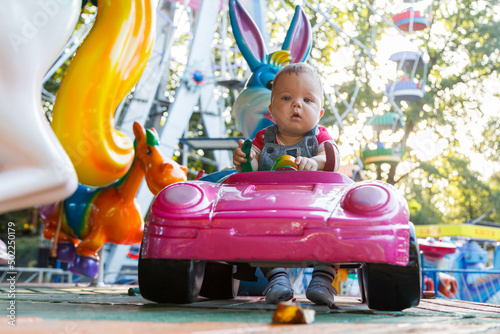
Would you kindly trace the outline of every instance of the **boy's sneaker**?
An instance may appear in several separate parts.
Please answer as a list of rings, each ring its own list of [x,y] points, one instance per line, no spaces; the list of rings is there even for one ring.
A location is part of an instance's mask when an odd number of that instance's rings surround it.
[[[314,274],[306,290],[306,298],[318,305],[327,305],[329,306],[334,304],[334,295],[337,295],[337,291],[332,285],[332,280],[330,277],[323,275],[314,275]]]
[[[293,290],[291,284],[287,275],[278,275],[271,279],[263,293],[266,297],[266,303],[271,304],[276,304],[282,301],[287,301],[292,299],[294,291]]]

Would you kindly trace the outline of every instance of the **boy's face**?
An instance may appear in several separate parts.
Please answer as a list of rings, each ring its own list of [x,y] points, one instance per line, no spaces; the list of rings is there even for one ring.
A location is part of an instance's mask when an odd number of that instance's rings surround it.
[[[271,104],[269,105],[269,109],[274,120],[278,126],[278,129],[281,134],[295,136],[303,136],[315,126],[324,113],[322,106],[323,98],[320,85],[312,73],[285,73],[279,77],[279,79],[273,89]]]

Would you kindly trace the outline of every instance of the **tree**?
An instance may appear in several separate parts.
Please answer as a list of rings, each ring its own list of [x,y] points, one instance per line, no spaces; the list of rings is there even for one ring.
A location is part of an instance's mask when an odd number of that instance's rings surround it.
[[[424,169],[424,176],[430,180],[435,179],[434,183],[444,185],[435,190],[434,197],[435,204],[443,214],[442,222],[457,223],[476,218],[490,209],[498,206],[498,182],[492,177],[486,177],[471,169],[471,154],[482,155],[487,160],[496,160],[498,169],[498,156],[492,153],[498,148],[498,108],[496,113],[489,113],[484,110],[483,102],[491,82],[498,81],[500,42],[498,38],[500,23],[494,16],[498,8],[497,1],[471,1],[465,0],[458,3],[450,1],[434,2],[434,17],[429,36],[424,46],[430,56],[428,85],[429,89],[421,104],[405,111],[412,128],[422,128],[423,124],[434,129],[440,138],[448,141],[448,147],[443,153],[430,161],[440,173]],[[479,128],[484,127],[483,136],[477,137],[473,128],[465,126],[475,124]],[[469,156],[465,156],[462,146],[467,142],[472,144],[468,151]],[[494,213],[488,218],[500,223],[500,217]],[[416,166],[423,162],[415,159]]]

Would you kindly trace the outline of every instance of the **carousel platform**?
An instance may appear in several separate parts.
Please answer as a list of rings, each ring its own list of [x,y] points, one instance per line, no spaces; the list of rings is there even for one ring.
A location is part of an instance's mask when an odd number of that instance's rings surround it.
[[[328,333],[332,332],[345,333],[489,333],[500,333],[500,305],[484,304],[454,300],[436,299],[422,299],[418,307],[411,308],[398,312],[384,312],[369,310],[366,305],[361,303],[359,297],[337,296],[336,301],[337,310],[315,305],[306,300],[304,295],[296,295],[296,301],[304,308],[315,309],[315,321],[309,324],[293,325],[272,324],[272,319],[276,306],[266,304],[262,297],[238,297],[232,300],[211,300],[200,298],[195,303],[183,305],[163,304],[155,304],[144,299],[139,295],[130,296],[128,293],[130,286],[117,286],[95,287],[71,284],[33,285],[25,285],[18,284],[15,288],[15,298],[9,285],[0,285],[0,307],[2,314],[0,325],[0,333],[121,333],[209,333],[213,334],[232,333]],[[8,310],[13,300],[15,301],[14,326]]]

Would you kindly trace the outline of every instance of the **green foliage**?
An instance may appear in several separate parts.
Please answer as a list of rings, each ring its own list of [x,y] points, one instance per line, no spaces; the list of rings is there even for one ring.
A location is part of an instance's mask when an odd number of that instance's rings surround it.
[[[470,168],[470,163],[466,157],[456,152],[448,151],[446,155],[438,156],[429,163],[421,163],[419,167],[419,173],[415,173],[413,177],[406,180],[405,185],[407,189],[406,197],[410,206],[411,220],[417,224],[463,223],[468,219],[474,219],[491,209],[500,207],[499,174],[494,175],[488,182],[483,181],[480,174]],[[486,220],[500,223],[500,215],[494,211]]]
[[[41,223],[38,217],[37,211],[34,214],[33,209],[26,209],[24,210],[14,211],[2,214],[0,214],[0,240],[7,240],[8,232],[8,223],[12,221],[15,225],[14,230],[15,228],[16,237],[33,234],[33,232],[37,232],[39,227]]]
[[[16,238],[16,267],[32,267],[36,265],[38,257],[38,252],[40,240],[39,236],[36,235],[24,236]]]

